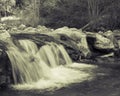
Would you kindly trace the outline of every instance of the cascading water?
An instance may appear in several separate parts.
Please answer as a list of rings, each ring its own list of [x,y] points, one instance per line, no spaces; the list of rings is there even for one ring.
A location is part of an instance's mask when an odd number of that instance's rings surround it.
[[[28,53],[27,52],[18,50],[18,49],[13,47],[13,48],[8,50],[7,53],[10,59],[12,66],[13,76],[15,84],[22,83],[31,83],[37,81],[45,75],[44,73],[43,75],[41,70],[44,69],[42,68],[46,66],[44,62],[42,62],[42,65],[40,64],[41,62],[40,60],[30,56],[32,55]],[[48,69],[50,68],[46,67],[47,71],[48,71]]]
[[[33,42],[29,40],[19,40],[20,45],[22,48],[23,49],[18,48],[12,41],[8,42],[8,45],[6,46],[8,50],[7,51],[8,56],[11,62],[12,67],[12,71],[15,84],[14,87],[18,89],[41,89],[49,89],[60,88],[64,86],[66,86],[71,83],[76,83],[81,82],[87,79],[91,79],[91,73],[82,72],[84,68],[92,69],[96,68],[96,66],[81,64],[72,64],[72,61],[66,51],[62,45],[59,45],[54,43],[50,43],[41,47],[42,48],[38,49],[37,45]],[[79,67],[79,71],[78,69]]]
[[[37,57],[39,55],[43,61],[45,61],[46,64],[52,67],[56,67],[62,64],[67,65],[68,64],[72,64],[72,61],[66,51],[62,45],[59,45],[55,43],[51,43],[48,45],[42,46],[37,54]]]
[[[31,83],[37,81],[42,78],[44,77],[49,77],[50,74],[50,67],[57,67],[61,63],[59,59],[60,59],[59,55],[62,54],[63,61],[64,61],[67,63],[65,64],[70,63],[72,64],[72,62],[69,56],[66,52],[63,46],[62,45],[58,45],[53,43],[51,43],[40,48],[38,52],[38,50],[37,45],[33,42],[29,40],[19,40],[21,46],[22,46],[24,50],[21,50],[14,45],[8,47],[8,49],[7,53],[10,59],[12,66],[14,80],[16,84],[21,83]],[[46,74],[49,74],[49,75],[46,76]],[[62,53],[65,52],[65,54]]]
[[[69,56],[68,54],[62,45],[56,47],[60,50],[60,51],[62,55],[62,56],[65,60],[65,64],[69,65],[70,63],[71,65],[72,61]]]
[[[20,45],[23,47],[23,48],[28,54],[35,55],[38,51],[37,45],[33,42],[29,40],[19,40]]]

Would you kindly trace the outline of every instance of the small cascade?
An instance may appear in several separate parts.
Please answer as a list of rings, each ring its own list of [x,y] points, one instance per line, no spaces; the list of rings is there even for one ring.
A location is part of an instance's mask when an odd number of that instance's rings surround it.
[[[93,74],[92,70],[97,68],[98,67],[93,65],[81,64],[73,63],[68,54],[62,45],[51,42],[52,43],[48,43],[40,48],[33,42],[30,40],[24,39],[26,40],[19,40],[15,45],[9,33],[7,32],[0,34],[1,36],[0,41],[1,39],[4,43],[5,41],[5,48],[7,48],[6,52],[11,62],[13,78],[15,83],[16,84],[12,86],[16,89],[21,90],[22,90],[45,89],[49,91],[49,90],[53,90],[58,89],[62,87],[68,86],[69,84],[78,83],[82,82],[86,80],[90,80],[94,78],[94,74]]]
[[[45,64],[47,64],[51,67],[57,67],[59,64],[56,59],[55,55],[52,50],[52,47],[48,45],[44,45],[46,46],[41,47],[38,54],[39,54],[39,55],[42,59],[43,60],[47,63]],[[56,50],[55,49],[55,51],[56,51]]]
[[[40,60],[33,57],[31,59],[31,55],[29,55],[29,54],[25,52],[21,52],[15,48],[12,49],[7,51],[7,53],[11,62],[12,66],[13,76],[15,84],[22,83],[30,83],[38,81],[38,80],[46,75],[47,74],[43,74],[45,70],[46,72],[46,70],[48,71],[50,70],[48,66],[43,62],[45,61],[40,61]],[[44,70],[42,69],[47,68]]]
[[[62,55],[62,56],[65,60],[65,64],[70,65],[68,64],[72,64],[72,59],[71,61],[70,57],[63,46],[61,45],[56,47],[60,50],[60,51]]]
[[[42,59],[43,60],[49,65],[49,66],[54,67],[61,65],[61,64],[64,65],[72,64],[72,60],[70,58],[68,54],[62,45],[59,45],[55,43],[51,43],[48,45],[42,46],[39,51],[38,53],[39,55]]]
[[[51,43],[47,45],[42,46],[39,50],[37,46],[34,42],[33,42],[29,40],[19,40],[19,42],[21,46],[24,50],[21,50],[16,46],[12,43],[13,44],[9,44],[7,53],[11,62],[12,66],[12,71],[15,84],[21,83],[25,84],[25,83],[29,84],[37,81],[43,78],[49,78],[51,75],[51,68],[56,67],[62,64],[66,65],[69,64],[67,63],[72,64],[72,62],[69,56],[66,51],[62,45],[58,45],[54,43]],[[63,62],[65,63],[62,63]]]
[[[21,45],[26,52],[32,55],[35,55],[38,51],[37,45],[33,42],[29,40],[19,40],[20,45]]]

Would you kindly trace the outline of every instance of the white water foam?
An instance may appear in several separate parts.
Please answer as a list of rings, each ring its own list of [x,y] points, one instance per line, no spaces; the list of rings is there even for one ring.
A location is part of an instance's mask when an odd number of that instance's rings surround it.
[[[73,83],[80,83],[86,80],[91,80],[93,79],[95,75],[93,74],[92,70],[96,69],[97,67],[97,66],[85,64],[81,64],[75,63],[74,64],[67,66],[61,66],[54,68],[51,69],[51,73],[53,73],[47,78],[43,78],[41,79],[37,82],[29,84],[22,84],[14,85],[13,87],[18,90],[32,90],[36,89],[49,91],[53,91],[59,89],[63,87],[66,87]],[[90,72],[89,73],[84,71],[83,71],[83,69],[88,69],[92,71]]]

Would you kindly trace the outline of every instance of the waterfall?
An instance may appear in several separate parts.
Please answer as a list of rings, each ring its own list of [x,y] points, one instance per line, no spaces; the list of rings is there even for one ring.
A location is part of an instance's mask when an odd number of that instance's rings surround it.
[[[58,44],[52,42],[45,45],[39,48],[38,47],[35,43],[30,40],[19,40],[17,45],[16,45],[13,43],[11,38],[6,38],[8,39],[3,41],[5,41],[7,45],[6,46],[8,50],[6,52],[11,62],[13,78],[15,83],[13,86],[13,88],[20,90],[26,90],[41,89],[52,90],[59,89],[59,88],[67,86],[72,83],[78,83],[82,82],[86,80],[90,80],[95,77],[94,76],[92,72],[93,69],[96,69],[96,66],[84,64],[73,63],[65,49],[62,45]],[[89,70],[87,69],[91,70],[89,72],[83,70]]]
[[[65,64],[69,65],[70,63],[71,65],[72,61],[69,56],[68,54],[62,45],[56,47],[60,50],[60,51],[62,55],[62,56],[65,60]]]
[[[63,65],[65,65],[72,64],[72,60],[70,58],[68,54],[62,45],[59,45],[55,43],[51,43],[48,45],[42,46],[39,51],[38,53],[39,55],[42,59],[43,60],[50,66],[52,67],[56,67],[62,64]]]
[[[33,57],[27,53],[23,51],[24,52],[21,52],[15,48],[8,50],[7,53],[11,62],[12,66],[13,76],[15,84],[22,83],[30,83],[38,81],[39,79],[46,75],[47,74],[43,74],[42,75],[43,71],[49,71],[49,67],[43,62],[45,61],[40,61],[40,60]],[[42,68],[46,68],[46,70],[42,70],[44,69]]]
[[[12,71],[15,84],[22,83],[31,83],[36,82],[42,78],[49,78],[50,74],[51,76],[51,71],[50,69],[58,66],[62,64],[66,65],[68,64],[72,64],[72,62],[69,56],[66,51],[62,45],[54,44],[56,43],[51,43],[47,45],[45,45],[40,48],[38,48],[36,44],[33,42],[29,40],[19,40],[20,46],[25,50],[21,50],[16,46],[12,43],[13,44],[9,44],[7,53],[12,65]]]
[[[19,40],[20,45],[21,45],[26,52],[32,55],[35,55],[38,51],[37,45],[33,42],[29,40]]]

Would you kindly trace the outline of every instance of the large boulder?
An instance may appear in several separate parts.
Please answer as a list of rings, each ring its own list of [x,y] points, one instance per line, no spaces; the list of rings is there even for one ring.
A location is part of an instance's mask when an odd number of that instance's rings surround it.
[[[112,39],[114,38],[109,38],[109,36],[107,37],[108,36],[104,36],[98,33],[94,34],[96,35],[96,41],[94,46],[98,49],[114,49],[114,44]]]
[[[75,28],[61,27],[63,28],[59,28],[57,29],[52,33],[57,34],[61,34],[66,35],[72,40],[75,42],[78,48],[82,53],[83,55],[84,53],[85,58],[90,52],[90,50],[89,50],[86,38],[86,34],[82,32],[83,31]]]
[[[116,52],[117,54],[119,50],[119,46],[118,42],[115,37],[112,31],[109,30],[107,31],[103,33],[104,32],[95,33],[87,32],[88,46],[89,44],[90,49],[95,56],[103,55],[108,54],[112,52],[115,54],[113,55],[117,55]]]

